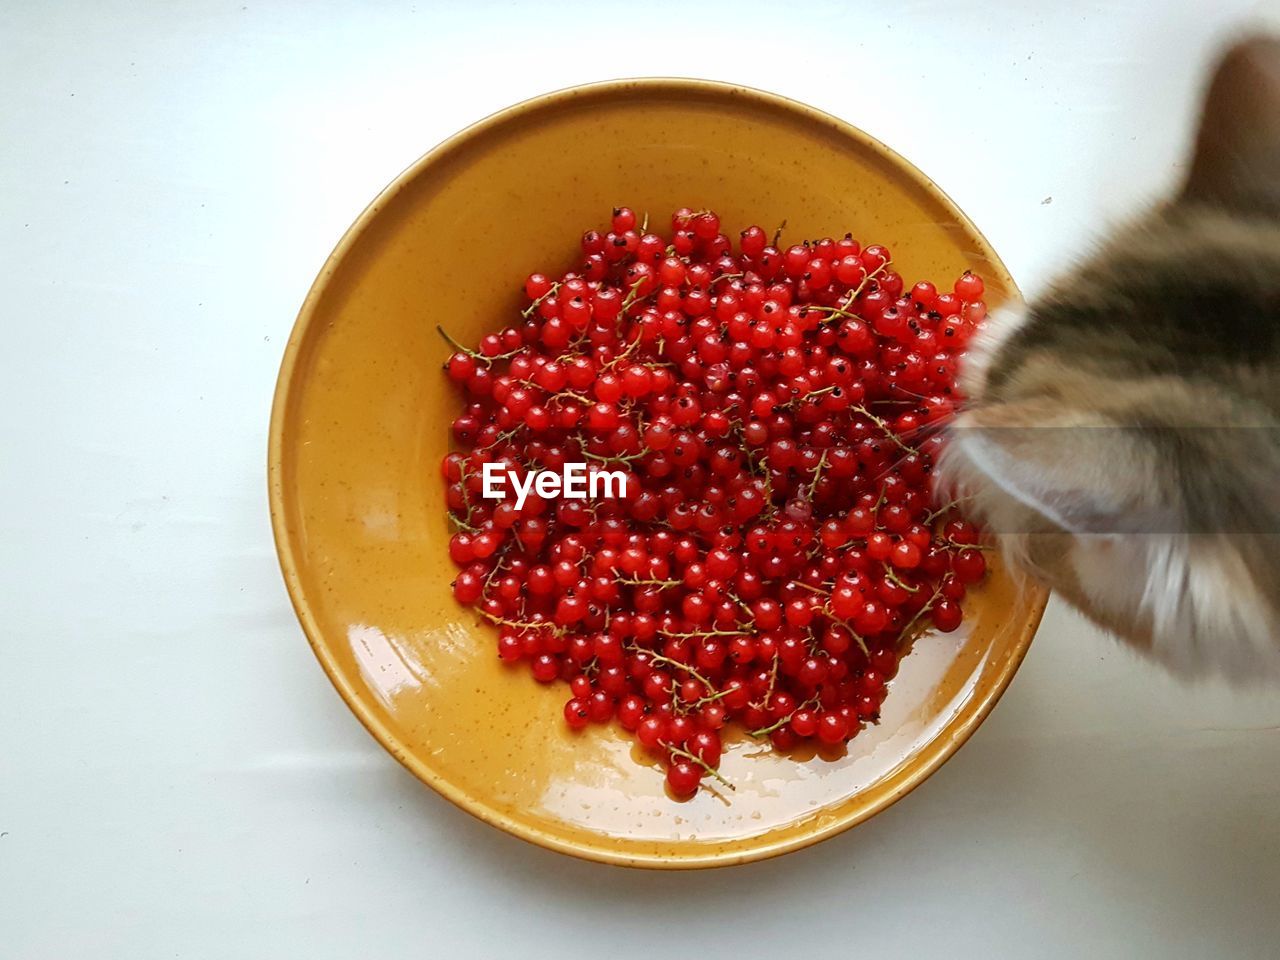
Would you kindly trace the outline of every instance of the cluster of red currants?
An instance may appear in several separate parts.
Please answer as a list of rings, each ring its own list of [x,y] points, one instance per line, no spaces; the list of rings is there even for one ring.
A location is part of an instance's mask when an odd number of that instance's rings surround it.
[[[741,232],[736,254],[714,211],[676,211],[668,237],[649,232],[630,209],[618,208],[607,233],[585,233],[580,265],[557,280],[535,273],[526,280],[523,320],[451,355],[445,368],[466,394],[466,407],[451,427],[458,448],[444,459],[457,599],[499,627],[498,654],[505,661],[527,661],[536,680],[570,684],[564,715],[571,728],[614,720],[665,761],[670,791],[683,798],[719,772],[723,728],[731,720],[782,750],[810,737],[837,746],[875,719],[903,650],[922,629],[956,630],[966,589],[986,575],[978,531],[952,504],[935,505],[930,477],[944,441],[937,429],[959,402],[955,364],[985,313],[982,279],[966,272],[944,293],[925,280],[907,290],[885,247],[829,238],[781,249],[756,225]],[[482,499],[481,473],[485,461],[517,475],[579,462],[626,473],[625,497],[599,500]]]

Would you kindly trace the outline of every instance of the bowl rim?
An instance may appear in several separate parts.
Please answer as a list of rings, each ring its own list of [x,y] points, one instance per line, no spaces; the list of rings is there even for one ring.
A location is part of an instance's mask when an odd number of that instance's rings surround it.
[[[710,94],[793,114],[832,130],[885,157],[982,241],[990,260],[1007,277],[1012,295],[1021,301],[1023,295],[984,234],[937,184],[899,153],[850,123],[796,100],[749,86],[705,79],[657,76],[608,80],[576,85],[537,95],[491,113],[438,143],[399,173],[359,214],[322,265],[299,311],[284,352],[273,398],[267,452],[269,507],[278,560],[292,606],[314,654],[337,692],[367,731],[412,774],[456,806],[484,822],[531,843],[581,859],[615,865],[659,869],[691,869],[728,866],[771,858],[818,843],[859,824],[905,797],[954,755],[992,711],[1024,658],[1047,605],[1048,591],[1038,585],[1026,589],[1030,618],[985,694],[968,704],[968,712],[955,729],[926,743],[924,758],[893,792],[851,809],[816,828],[767,843],[767,833],[744,850],[731,842],[713,851],[693,851],[687,856],[622,852],[601,844],[577,842],[515,819],[451,783],[415,756],[366,704],[338,666],[303,593],[298,558],[301,551],[288,525],[284,478],[285,425],[293,396],[299,388],[297,374],[303,344],[312,333],[314,314],[338,265],[370,226],[382,208],[420,174],[491,130],[552,107],[589,97],[606,99],[621,94]]]

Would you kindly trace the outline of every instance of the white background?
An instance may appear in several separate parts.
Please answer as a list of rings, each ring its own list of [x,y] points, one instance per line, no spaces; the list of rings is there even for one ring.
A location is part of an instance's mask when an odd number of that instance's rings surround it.
[[[813,849],[743,868],[673,876],[585,864],[529,846],[470,819],[415,782],[354,722],[312,658],[286,600],[270,538],[264,465],[271,390],[292,319],[321,261],[360,208],[406,164],[454,130],[513,101],[572,83],[629,75],[701,75],[769,88],[838,114],[891,144],[931,174],[982,227],[1027,290],[1176,175],[1202,70],[1219,39],[1250,15],[1246,2],[762,3],[753,0],[628,3],[80,2],[3,1],[0,5],[0,544],[0,955],[13,958],[684,957],[829,956],[1275,956],[1280,942],[1280,695],[1184,687],[1139,664],[1055,602],[1010,692],[970,744],[916,793],[874,820]]]

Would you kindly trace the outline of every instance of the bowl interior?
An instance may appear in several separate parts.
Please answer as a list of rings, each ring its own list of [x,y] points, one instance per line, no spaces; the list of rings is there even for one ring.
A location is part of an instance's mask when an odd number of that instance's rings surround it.
[[[666,797],[660,770],[619,730],[569,734],[559,718],[567,690],[538,686],[524,669],[506,669],[496,660],[494,632],[452,601],[440,464],[458,399],[439,370],[448,351],[433,329],[437,322],[468,343],[515,317],[522,278],[533,269],[565,269],[576,260],[576,237],[622,203],[664,219],[676,206],[715,207],[729,228],[787,223],[784,239],[844,234],[888,244],[904,278],[948,281],[968,267],[985,276],[990,304],[1018,295],[1005,269],[974,227],[919,172],[877,143],[825,115],[756,91],[691,81],[635,81],[574,89],[526,103],[472,127],[416,163],[365,211],[324,268],[303,309],[286,356],[271,427],[271,498],[282,567],[299,616],[322,664],[360,720],[414,773],[467,810],[526,839],[581,856],[629,864],[686,867],[750,860],[804,845],[861,820],[901,796],[945,759],[985,715],[1021,659],[1044,604],[1041,594],[1018,595],[1000,572],[970,602],[971,616],[960,633],[922,638],[891,686],[882,721],[835,756],[776,756],[752,741],[731,743],[721,770],[738,788],[724,798],[706,790],[685,804]]]

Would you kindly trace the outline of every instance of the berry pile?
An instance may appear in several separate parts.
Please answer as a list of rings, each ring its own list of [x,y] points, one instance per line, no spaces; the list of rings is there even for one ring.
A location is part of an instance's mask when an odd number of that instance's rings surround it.
[[[962,623],[961,598],[986,572],[977,529],[950,504],[934,504],[930,473],[944,442],[937,429],[958,402],[956,362],[985,313],[982,279],[965,272],[946,293],[924,280],[907,290],[885,247],[827,238],[782,249],[757,225],[741,232],[736,254],[714,211],[676,211],[668,237],[649,232],[631,209],[619,208],[606,234],[590,230],[582,237],[583,262],[558,280],[533,273],[521,323],[483,337],[475,350],[458,347],[445,366],[468,399],[451,428],[458,448],[442,462],[453,534],[448,551],[459,568],[453,594],[499,627],[498,654],[506,662],[526,661],[537,681],[569,683],[564,716],[571,729],[614,720],[665,761],[670,792],[684,798],[717,773],[725,724],[732,721],[783,751],[808,738],[838,746],[875,719],[902,652],[924,628],[953,631]],[[487,460],[506,471],[559,470],[572,461],[626,473],[625,497],[600,499],[482,499],[482,467]]]

